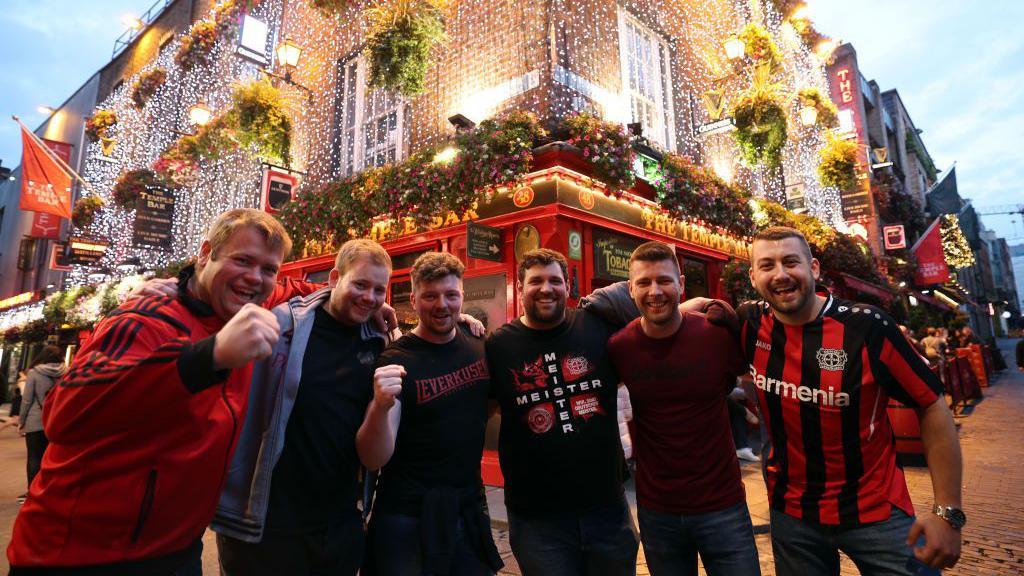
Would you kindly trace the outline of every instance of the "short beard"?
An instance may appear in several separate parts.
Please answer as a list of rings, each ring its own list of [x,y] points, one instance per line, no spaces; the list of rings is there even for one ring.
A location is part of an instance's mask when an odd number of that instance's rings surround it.
[[[543,317],[535,304],[524,305],[524,311],[526,316],[531,322],[541,324],[551,324],[564,318],[566,306],[565,301],[559,301],[550,315],[550,317]]]

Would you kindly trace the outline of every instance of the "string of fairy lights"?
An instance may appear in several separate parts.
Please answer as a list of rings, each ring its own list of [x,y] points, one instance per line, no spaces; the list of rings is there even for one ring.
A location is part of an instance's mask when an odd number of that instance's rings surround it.
[[[256,207],[259,193],[260,162],[247,152],[229,154],[216,161],[201,160],[198,182],[174,190],[175,202],[171,248],[165,251],[146,246],[133,246],[134,210],[119,209],[112,200],[112,190],[119,176],[127,170],[151,166],[163,150],[182,135],[196,131],[188,118],[188,110],[195,104],[204,103],[215,115],[230,105],[232,87],[237,81],[259,78],[258,65],[236,56],[234,39],[220,38],[214,47],[209,63],[199,63],[188,71],[175,64],[175,54],[185,34],[180,34],[161,48],[158,55],[134,76],[125,79],[96,109],[115,111],[118,120],[110,135],[116,143],[109,155],[104,154],[99,142],[88,144],[82,176],[91,184],[84,196],[97,195],[105,201],[93,224],[81,231],[85,236],[108,241],[109,245],[102,259],[94,265],[73,267],[67,283],[74,285],[96,282],[96,270],[103,270],[113,277],[119,274],[118,264],[136,258],[142,269],[157,268],[196,253],[207,226],[214,216],[231,207]],[[159,66],[167,70],[166,81],[141,109],[133,105],[131,94],[135,78]],[[252,15],[278,28],[282,12],[281,2],[257,2]],[[272,46],[269,40],[265,55],[269,56]]]
[[[476,121],[507,110],[531,110],[543,118],[564,116],[573,111],[590,110],[617,121],[630,122],[630,99],[620,66],[620,20],[628,15],[671,46],[671,66],[662,68],[670,87],[675,150],[698,158],[725,178],[748,188],[757,196],[785,202],[785,186],[800,184],[808,211],[826,221],[839,222],[841,215],[838,191],[819,186],[815,172],[825,129],[800,127],[792,120],[781,169],[742,167],[729,133],[698,137],[694,128],[703,121],[702,93],[720,87],[730,101],[750,83],[749,70],[734,71],[723,50],[723,43],[748,21],[758,22],[770,33],[783,56],[777,79],[786,95],[811,86],[829,94],[823,63],[801,40],[782,15],[757,0],[596,0],[588,3],[565,0],[463,0],[456,2],[447,22],[448,41],[435,48],[423,95],[410,98],[376,94],[366,87],[366,66],[358,64],[368,28],[361,12],[368,2],[352,2],[344,13],[328,17],[310,7],[307,0],[263,0],[252,4],[252,15],[269,25],[267,58],[278,41],[289,37],[302,48],[301,60],[292,78],[307,91],[282,82],[292,120],[292,168],[303,174],[302,188],[309,190],[362,167],[371,129],[384,130],[399,156],[437,144],[454,133],[447,118],[460,113]],[[219,38],[210,64],[183,71],[173,59],[182,37],[180,33],[141,72],[160,66],[168,71],[166,82],[141,110],[132,106],[130,77],[97,107],[117,112],[114,152],[104,157],[99,142],[89,145],[83,175],[107,206],[84,233],[110,242],[106,255],[96,266],[74,268],[70,283],[84,283],[98,266],[113,270],[119,262],[136,257],[144,268],[157,267],[194,254],[210,220],[225,209],[258,204],[260,161],[245,153],[231,154],[215,162],[202,161],[199,182],[176,190],[172,247],[166,252],[132,245],[134,211],[117,209],[109,196],[122,171],[151,165],[181,133],[194,131],[186,116],[190,105],[203,102],[216,114],[228,107],[234,82],[260,77],[259,66],[235,55],[235,39]],[[366,122],[363,132],[348,129],[353,123],[353,102]],[[790,99],[785,105],[794,118],[797,104]]]

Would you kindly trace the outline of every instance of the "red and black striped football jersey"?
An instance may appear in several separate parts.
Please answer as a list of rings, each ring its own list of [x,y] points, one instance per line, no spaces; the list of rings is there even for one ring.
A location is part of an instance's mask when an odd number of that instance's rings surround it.
[[[818,319],[801,326],[786,325],[776,319],[765,302],[743,304],[738,311],[742,322],[742,343],[772,445],[766,464],[769,505],[792,516],[825,525],[856,525],[889,519],[893,504],[912,516],[913,510],[903,473],[896,461],[893,435],[886,409],[890,397],[912,407],[927,407],[941,395],[943,386],[899,330],[895,321],[878,308],[829,297]]]

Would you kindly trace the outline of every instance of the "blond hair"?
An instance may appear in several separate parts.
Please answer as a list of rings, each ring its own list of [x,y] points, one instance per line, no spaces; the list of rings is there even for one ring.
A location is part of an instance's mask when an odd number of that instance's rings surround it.
[[[385,249],[379,243],[366,239],[352,239],[342,245],[336,257],[335,266],[340,276],[344,276],[350,267],[361,257],[366,257],[376,265],[385,266],[388,270],[392,270],[392,261]]]
[[[217,217],[210,226],[205,239],[210,245],[210,258],[215,259],[218,251],[232,236],[236,231],[246,226],[251,227],[261,233],[270,249],[279,250],[286,257],[290,254],[292,242],[287,232],[277,219],[263,211],[249,208],[239,208],[224,212]]]

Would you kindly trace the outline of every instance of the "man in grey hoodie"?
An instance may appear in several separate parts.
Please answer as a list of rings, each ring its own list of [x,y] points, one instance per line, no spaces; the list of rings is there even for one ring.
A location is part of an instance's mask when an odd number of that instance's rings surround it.
[[[49,444],[43,430],[42,411],[44,399],[57,380],[65,374],[67,367],[63,362],[63,355],[58,347],[48,344],[35,357],[27,374],[20,412],[19,432],[25,436],[27,451],[27,481],[29,486],[39,470],[44,453]]]

